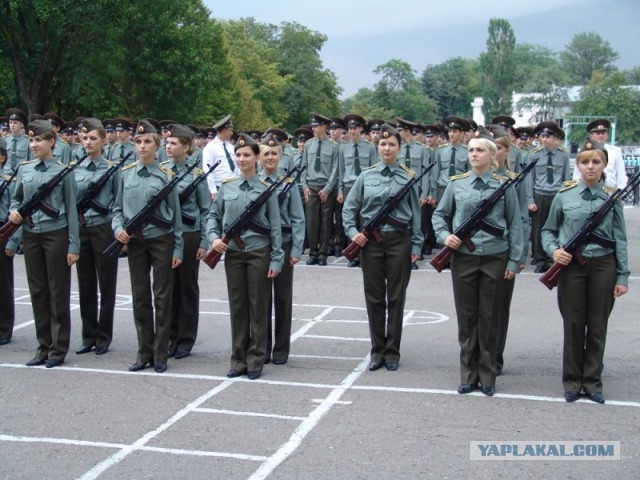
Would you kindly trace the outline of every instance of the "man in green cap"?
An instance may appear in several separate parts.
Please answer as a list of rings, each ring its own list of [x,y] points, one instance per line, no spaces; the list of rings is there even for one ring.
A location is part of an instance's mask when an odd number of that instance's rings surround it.
[[[22,110],[15,108],[11,108],[6,111],[6,115],[9,120],[9,129],[10,135],[6,138],[7,144],[7,152],[9,156],[9,167],[13,170],[21,163],[31,159],[31,153],[29,147],[29,141],[24,132],[25,126],[28,122],[28,117]]]

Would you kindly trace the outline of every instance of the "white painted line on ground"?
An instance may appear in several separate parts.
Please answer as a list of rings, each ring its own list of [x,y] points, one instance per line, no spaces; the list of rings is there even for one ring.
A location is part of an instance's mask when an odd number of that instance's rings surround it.
[[[350,341],[371,342],[370,338],[356,337],[340,337],[336,336],[314,335],[305,335],[304,338],[307,339],[309,338],[316,339],[337,340]]]
[[[298,448],[307,435],[311,432],[320,421],[329,411],[334,404],[340,400],[340,399],[363,373],[369,361],[368,354],[353,371],[342,381],[340,385],[333,389],[317,408],[313,410],[310,414],[293,433],[287,441],[266,461],[259,467],[249,479],[250,480],[264,479],[269,475]]]
[[[126,446],[122,449],[99,463],[90,470],[80,477],[80,480],[92,480],[97,478],[105,471],[120,462],[130,454],[144,446],[150,441],[212,397],[232,385],[232,382],[224,382],[202,395],[179,411],[157,428],[140,437],[137,441],[130,445]]]
[[[290,339],[290,343],[294,342],[303,336],[316,324],[320,322],[330,313],[334,310],[335,306],[326,306],[322,312],[305,325],[292,334]]]
[[[137,450],[144,451],[182,455],[209,457],[214,457],[229,458],[241,460],[255,461],[259,462],[264,461],[269,457],[262,456],[243,454],[220,452],[214,452],[191,450],[174,449],[159,447],[142,446]]]
[[[79,440],[47,437],[32,437],[20,436],[4,435],[0,434],[0,441],[9,442],[40,443],[62,444],[67,445],[118,449],[126,448],[128,446],[124,444]]]
[[[32,320],[14,326],[13,330],[14,332],[21,329],[35,324],[35,322],[36,321]]]
[[[295,354],[291,354],[290,357],[299,358],[319,359],[332,360],[336,360],[357,361],[361,361],[361,357],[353,357],[333,356],[313,355]]]
[[[352,405],[353,402],[351,401],[335,401],[334,404],[339,405]],[[321,403],[325,400],[323,399],[311,399],[311,402],[316,403]]]
[[[271,414],[254,412],[244,412],[229,410],[222,409],[204,408],[197,408],[192,411],[203,413],[210,413],[230,415],[245,416],[258,417],[301,421],[305,419],[306,417],[291,416],[275,414]]]

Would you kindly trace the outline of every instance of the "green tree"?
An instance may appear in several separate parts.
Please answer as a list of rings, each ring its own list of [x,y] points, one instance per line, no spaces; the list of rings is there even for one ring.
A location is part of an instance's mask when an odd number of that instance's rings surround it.
[[[640,125],[637,120],[640,115],[640,91],[636,88],[626,85],[626,77],[621,71],[606,76],[602,71],[594,74],[592,79],[582,89],[579,101],[573,106],[572,115],[598,116],[596,115],[613,116],[617,117],[617,141],[622,144],[637,144],[640,140]],[[585,132],[579,132],[581,138]]]
[[[547,47],[525,43],[515,45],[513,53],[515,66],[514,83],[514,91],[522,93],[537,93],[550,91],[552,86],[558,86],[563,87],[571,85],[572,77],[562,66],[558,60],[555,52]]]
[[[618,53],[614,51],[608,41],[604,40],[599,34],[591,32],[585,32],[574,35],[573,39],[560,54],[560,60],[563,67],[568,72],[573,75],[577,83],[583,84],[589,81],[595,71],[602,71],[606,73],[614,72],[616,68],[613,64],[619,57]]]
[[[640,66],[634,66],[633,68],[629,70],[624,72],[626,76],[628,86],[629,85],[640,85]]]
[[[465,117],[470,117],[472,113],[471,105],[475,92],[479,90],[478,76],[474,74],[477,67],[477,61],[458,57],[451,58],[440,64],[426,66],[421,78],[423,92],[438,104],[438,116],[443,117],[450,115]]]
[[[483,79],[483,97],[484,101],[483,110],[486,118],[490,118],[500,114],[510,114],[513,108],[512,103],[512,94],[514,85],[515,69],[514,55],[515,35],[508,21],[504,19],[495,19],[490,19],[488,30],[487,51],[481,54],[480,62]]]

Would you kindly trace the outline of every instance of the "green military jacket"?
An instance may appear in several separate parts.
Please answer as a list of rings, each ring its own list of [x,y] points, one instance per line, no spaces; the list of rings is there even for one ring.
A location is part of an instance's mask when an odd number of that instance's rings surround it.
[[[355,143],[352,141],[341,144],[339,153],[337,175],[338,173],[338,195],[344,195],[344,191],[345,187],[350,188],[353,186],[358,176],[355,165],[356,151]],[[366,168],[375,164],[378,160],[376,147],[372,143],[361,139],[357,144],[358,156],[358,160],[360,168],[360,172]]]
[[[309,186],[315,188],[320,188],[327,193],[333,191],[337,184],[337,174],[338,158],[340,145],[331,141],[329,137],[322,139],[315,138],[308,140],[305,144],[301,162],[301,165],[306,167],[301,177],[301,183],[304,190]]]
[[[15,170],[21,163],[29,160],[32,158],[29,146],[29,138],[23,134],[18,135],[10,135],[5,138],[7,145],[8,165],[11,170]]]
[[[469,171],[468,152],[467,147],[463,144],[453,145],[448,143],[439,147],[435,153],[436,157],[435,164],[431,172],[431,187],[432,197],[437,191],[438,187],[443,188],[447,186],[450,180],[450,164],[452,153],[452,149],[455,148],[455,175]]]
[[[0,198],[0,225],[7,221],[11,202],[11,198],[15,189],[16,183],[16,177],[12,177],[12,172],[8,167],[8,160],[5,166],[7,168],[0,168],[0,188],[6,186]],[[8,240],[5,249],[11,250],[15,252],[21,241],[21,236],[22,230],[20,227]],[[0,251],[0,255],[5,253]]]
[[[565,244],[580,228],[585,222],[588,216],[599,208],[609,196],[603,181],[599,181],[595,186],[588,186],[582,182],[572,181],[556,195],[552,203],[548,218],[541,232],[542,245],[547,254],[551,257],[554,250]],[[596,228],[594,233],[615,240],[615,248],[606,248],[591,241],[579,247],[582,257],[589,258],[603,256],[614,252],[616,257],[617,279],[616,284],[627,286],[630,273],[628,266],[627,237],[622,202],[618,201]],[[591,197],[589,200],[582,197]]]
[[[542,147],[538,147],[529,153],[529,157],[528,162],[537,161],[536,165],[530,174],[531,178],[532,191],[530,193],[530,203],[534,203],[533,198],[533,193],[550,196],[556,194],[562,186],[564,181],[571,180],[571,175],[568,155],[562,150],[555,148],[548,151]],[[549,165],[549,153],[551,153],[551,165]],[[548,172],[552,173],[548,177]]]
[[[95,226],[107,223],[111,223],[113,216],[112,210],[117,194],[118,187],[120,184],[120,171],[118,170],[107,182],[97,195],[93,197],[94,202],[105,208],[107,212],[100,212],[93,208],[89,208],[83,215],[86,222],[86,226]],[[104,159],[105,157],[101,156],[94,160],[86,159],[74,170],[77,187],[77,196],[79,200],[85,193],[91,184],[100,180],[114,164]]]

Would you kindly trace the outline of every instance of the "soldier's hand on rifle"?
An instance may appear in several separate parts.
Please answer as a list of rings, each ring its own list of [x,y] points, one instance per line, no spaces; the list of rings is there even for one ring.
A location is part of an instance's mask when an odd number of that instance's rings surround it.
[[[362,248],[366,246],[368,239],[363,233],[359,232],[352,237],[352,241],[354,242]]]
[[[12,223],[16,224],[20,224],[22,221],[22,216],[18,212],[16,209],[9,214],[9,219]]]
[[[554,249],[552,256],[554,262],[564,266],[568,265],[571,261],[572,259],[572,255],[564,250],[563,248],[559,248],[555,250]]]
[[[459,249],[462,243],[461,239],[455,235],[454,234],[450,234],[450,235],[446,237],[444,242],[445,246],[449,247],[450,249],[455,250]]]
[[[129,236],[125,230],[121,230],[115,237],[120,243],[127,244],[129,241],[131,237]]]
[[[213,241],[211,245],[212,250],[214,250],[219,253],[224,253],[228,250],[228,245],[223,242],[222,239],[218,238]]]

